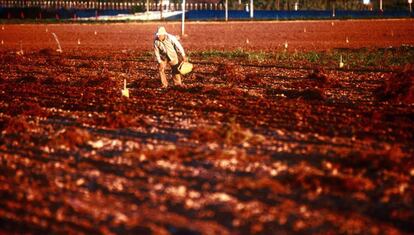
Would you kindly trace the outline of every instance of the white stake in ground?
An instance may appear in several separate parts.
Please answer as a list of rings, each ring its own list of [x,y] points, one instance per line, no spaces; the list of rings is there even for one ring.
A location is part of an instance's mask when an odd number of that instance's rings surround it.
[[[124,86],[121,92],[122,94],[122,96],[124,96],[128,98],[129,98],[129,89],[125,86],[127,86],[126,79],[124,79]]]
[[[340,55],[340,57],[339,68],[343,68],[344,66],[342,55]]]
[[[349,41],[349,38],[347,36],[346,38],[346,42],[348,45]]]
[[[81,43],[79,38],[77,42],[79,46]]]
[[[22,47],[22,42],[20,39],[20,51],[19,51],[15,54],[19,55],[23,55],[24,53]]]
[[[288,42],[286,40],[284,44],[285,49],[288,49]]]
[[[48,32],[48,28],[46,28],[45,30],[46,34]]]
[[[58,38],[55,33],[52,33],[53,36],[57,44],[58,48],[56,51],[60,53],[62,53],[63,52],[59,41]]]

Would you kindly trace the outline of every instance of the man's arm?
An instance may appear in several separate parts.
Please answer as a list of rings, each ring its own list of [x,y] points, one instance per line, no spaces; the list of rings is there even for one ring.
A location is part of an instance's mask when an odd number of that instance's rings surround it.
[[[178,51],[182,56],[185,61],[186,59],[186,57],[185,52],[181,44],[175,36],[171,35],[169,35],[170,38],[173,43],[178,50]]]
[[[154,52],[157,60],[160,65],[162,61],[160,55],[160,51],[157,45],[156,40],[154,43]]]

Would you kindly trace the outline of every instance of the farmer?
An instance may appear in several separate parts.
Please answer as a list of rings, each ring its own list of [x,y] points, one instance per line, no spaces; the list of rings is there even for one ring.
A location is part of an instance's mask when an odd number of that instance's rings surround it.
[[[163,89],[168,87],[168,82],[166,78],[165,70],[167,63],[171,65],[172,74],[174,82],[174,85],[182,85],[181,76],[178,70],[181,61],[187,61],[186,55],[182,46],[176,37],[172,35],[167,33],[165,27],[159,27],[156,33],[156,36],[154,42],[154,49],[156,58],[159,64],[159,72],[161,80],[162,85]]]

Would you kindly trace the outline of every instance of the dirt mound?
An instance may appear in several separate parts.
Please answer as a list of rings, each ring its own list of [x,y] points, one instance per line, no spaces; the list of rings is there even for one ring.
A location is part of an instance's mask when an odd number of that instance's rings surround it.
[[[17,83],[34,83],[38,81],[39,80],[35,77],[31,75],[27,75],[23,76],[17,79],[16,80]]]
[[[117,84],[115,80],[108,76],[104,76],[102,77],[94,77],[89,79],[83,83],[85,87],[86,86],[91,86],[93,87],[98,86],[110,88],[111,87],[117,87]]]
[[[325,100],[326,98],[324,92],[320,89],[314,88],[310,88],[312,89],[306,89],[299,94],[301,98],[305,99],[306,100]]]
[[[233,82],[240,82],[244,80],[245,80],[245,74],[242,67],[234,65],[235,64],[229,63],[223,63],[225,64],[221,64],[217,67],[217,71],[214,73],[222,79],[226,81]]]
[[[56,76],[50,76],[43,80],[42,83],[47,85],[60,84],[64,83],[69,82],[69,78],[64,74],[60,74]]]
[[[229,145],[237,145],[246,143],[253,144],[257,144],[263,141],[264,137],[259,134],[254,134],[250,129],[242,127],[239,123],[237,123],[233,120],[223,127],[200,127],[193,130],[191,136],[192,138],[197,139],[202,142],[220,142],[225,143]]]
[[[4,56],[1,56],[0,61],[1,64],[12,64],[21,65],[26,64],[26,58],[22,56],[16,56],[14,52],[4,52]]]
[[[22,114],[32,116],[45,116],[46,113],[38,103],[29,102],[25,102],[22,107]]]
[[[261,84],[261,77],[256,73],[248,73],[245,78],[244,82],[248,85],[254,86],[257,85]]]
[[[12,143],[14,140],[18,140],[19,142],[23,141],[27,141],[30,139],[30,135],[27,134],[28,131],[34,128],[34,126],[28,122],[26,118],[21,116],[18,116],[10,118],[4,120],[2,127],[1,136],[0,140],[4,138],[8,143],[7,139],[11,140]]]
[[[47,56],[57,55],[57,52],[54,50],[50,48],[45,48],[40,50],[39,50],[38,54],[40,55]]]
[[[133,79],[128,80],[127,87],[130,88],[144,89],[151,88],[157,88],[161,87],[161,84],[159,79],[154,79],[151,77],[144,76],[139,79],[135,80],[132,80]]]
[[[323,89],[317,88],[304,88],[306,89],[294,90],[277,90],[273,92],[268,93],[272,95],[275,94],[282,94],[291,99],[301,99],[311,101],[322,101],[326,100],[326,97],[324,92]]]
[[[392,75],[385,80],[383,85],[376,91],[376,95],[379,100],[384,101],[400,102],[408,104],[414,104],[414,64],[409,64],[411,65],[406,65],[402,71],[396,74]]]
[[[36,103],[28,101],[23,101],[16,99],[12,101],[16,103],[16,104],[10,107],[10,108],[6,113],[10,115],[18,115],[23,114],[21,115],[38,116],[45,116],[46,113],[38,103]]]
[[[50,140],[51,144],[55,146],[64,146],[68,148],[70,148],[76,146],[80,146],[87,145],[87,143],[92,137],[90,133],[87,130],[76,127],[69,127],[60,131],[55,137]]]
[[[33,127],[27,122],[26,118],[19,116],[17,116],[13,118],[6,119],[3,124],[3,129],[1,133],[5,135],[12,134],[16,134],[24,132],[28,130]]]
[[[97,120],[96,121],[99,126],[103,126],[107,128],[127,128],[133,126],[137,124],[137,120],[136,118],[126,114],[120,113],[122,112],[117,112],[115,113],[111,113],[107,114],[104,118]]]
[[[328,83],[329,81],[329,77],[327,76],[325,71],[321,68],[315,68],[312,72],[308,74],[306,78],[309,80],[314,81],[316,81],[322,84]]]

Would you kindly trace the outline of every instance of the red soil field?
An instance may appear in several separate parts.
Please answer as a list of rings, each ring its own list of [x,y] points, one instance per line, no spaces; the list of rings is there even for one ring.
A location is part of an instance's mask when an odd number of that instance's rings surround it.
[[[282,22],[235,22],[223,23],[191,22],[186,24],[186,36],[182,40],[188,50],[192,51],[209,50],[232,50],[236,49],[272,51],[283,49],[287,40],[290,50],[320,51],[335,48],[389,47],[414,44],[414,20],[357,20],[335,21],[304,21]],[[86,49],[93,48],[99,50],[117,50],[122,49],[145,50],[151,50],[153,36],[158,25],[165,25],[168,31],[173,34],[180,35],[181,24],[177,22],[167,22],[165,23],[141,23],[119,24],[61,24],[41,25],[5,25],[4,30],[0,31],[0,40],[4,41],[3,48],[20,48],[20,40],[24,49],[41,49],[47,47],[54,47],[55,43],[51,33],[56,33],[64,49]],[[348,37],[349,43],[345,42]]]
[[[184,78],[185,86],[161,89],[152,49],[152,35],[158,23],[142,24],[75,25],[5,25],[1,32],[0,77],[0,234],[293,234],[414,234],[414,108],[414,67],[385,69],[383,65],[368,69],[325,67],[312,68],[308,62],[282,63],[273,59],[263,62],[240,58],[231,59],[202,57],[202,53],[192,55],[195,70]],[[283,44],[287,39],[290,50],[330,50],[334,48],[383,47],[413,44],[413,20],[387,21],[338,21],[332,26],[330,21],[316,22],[202,23],[191,23],[182,41],[187,51],[246,49],[272,51],[283,50]],[[130,98],[120,97],[124,79],[128,81]],[[61,41],[63,53],[58,53],[51,32],[55,32]],[[179,23],[166,23],[168,31],[179,34]],[[17,53],[21,40],[23,53]]]

